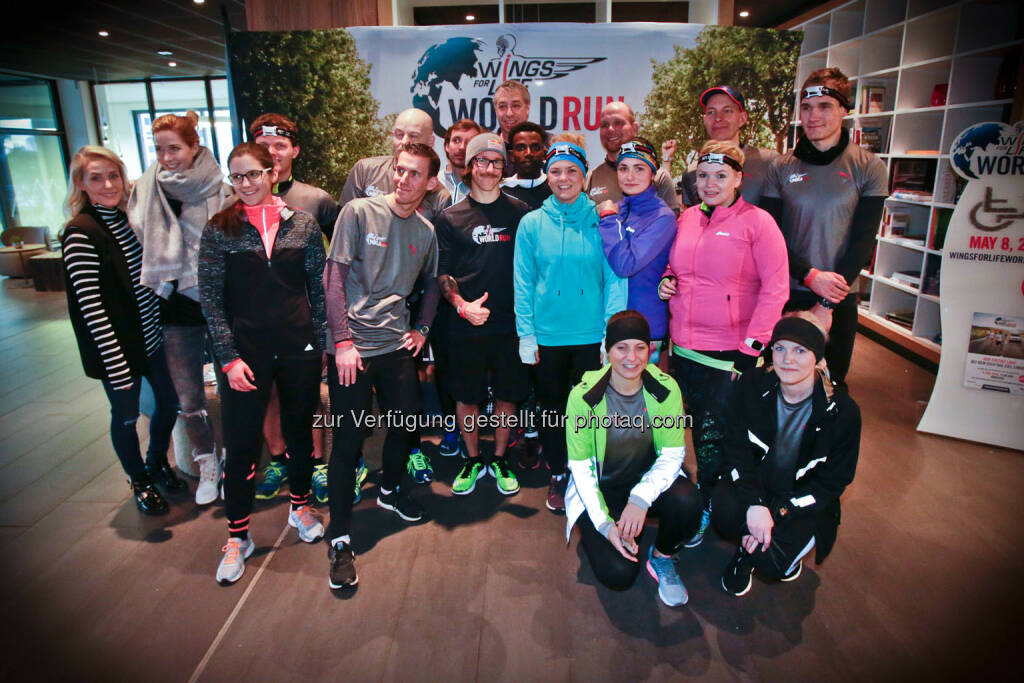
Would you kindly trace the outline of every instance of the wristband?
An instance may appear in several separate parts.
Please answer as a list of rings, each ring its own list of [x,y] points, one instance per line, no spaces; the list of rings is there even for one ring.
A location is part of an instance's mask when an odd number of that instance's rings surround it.
[[[343,340],[335,343],[335,349],[340,349],[345,348],[354,344],[354,342],[351,338],[347,340]]]
[[[808,273],[803,280],[803,285],[810,289],[811,287],[811,283],[814,279],[820,272],[818,269],[811,267]]]
[[[824,297],[819,297],[819,304],[824,308],[829,310],[833,310],[836,306],[835,304]]]
[[[463,302],[457,307],[457,313],[461,318],[465,318],[464,309],[467,303]]]
[[[744,344],[759,354],[765,350],[765,345],[761,342],[756,339],[751,337],[744,340]]]
[[[607,209],[600,213],[599,216],[600,218],[604,218],[608,216],[617,215],[619,210],[617,209]]]
[[[222,367],[222,371],[226,374],[236,365],[243,359],[239,357],[230,362]]]

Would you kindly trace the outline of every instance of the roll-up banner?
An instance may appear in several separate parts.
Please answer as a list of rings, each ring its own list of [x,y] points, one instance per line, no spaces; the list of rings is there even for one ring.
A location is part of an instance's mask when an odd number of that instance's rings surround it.
[[[943,249],[940,288],[942,350],[937,380],[918,430],[1024,450],[1024,123],[987,122],[973,125],[956,137],[950,150],[950,160],[956,172],[968,182],[951,218]]]
[[[241,32],[229,36],[229,66],[236,107],[244,126],[267,110],[287,115],[300,126],[302,150],[295,166],[300,179],[322,186],[337,197],[348,169],[359,158],[390,152],[389,129],[394,115],[413,106],[428,112],[434,121],[435,148],[444,161],[441,137],[454,121],[469,117],[491,131],[499,128],[493,101],[495,88],[508,78],[525,82],[531,94],[530,119],[554,134],[568,132],[584,134],[590,167],[602,162],[605,154],[599,139],[600,109],[610,101],[625,101],[637,114],[642,134],[658,144],[672,137],[679,143],[675,172],[681,172],[688,153],[706,139],[698,97],[708,87],[728,83],[746,96],[750,118],[743,137],[759,147],[780,148],[792,116],[793,87],[802,33],[689,24],[633,23],[595,24],[542,23],[415,27],[358,27],[325,31]]]

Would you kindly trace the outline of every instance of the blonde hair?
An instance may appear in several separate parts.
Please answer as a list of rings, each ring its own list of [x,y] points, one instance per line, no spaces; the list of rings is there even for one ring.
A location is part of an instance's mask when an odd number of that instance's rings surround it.
[[[125,165],[119,156],[111,150],[101,146],[87,145],[79,149],[74,155],[70,165],[69,174],[69,188],[65,203],[65,212],[69,220],[78,214],[89,202],[87,193],[78,186],[84,181],[85,168],[90,161],[99,160],[108,161],[116,166],[121,176],[123,184],[122,198],[118,205],[122,210],[126,209],[127,198],[130,188]]]
[[[554,144],[558,142],[568,142],[576,145],[582,149],[586,150],[585,141],[585,136],[579,133],[566,132],[553,136],[551,139],[551,144]]]
[[[783,314],[780,318],[799,318],[813,324],[822,334],[826,342],[828,341],[829,337],[828,331],[820,319],[809,311],[807,310],[800,310],[796,311],[791,311]]]
[[[721,154],[737,160],[742,167],[745,161],[745,156],[740,146],[731,141],[709,140],[702,147],[699,152],[698,158],[708,153]]]

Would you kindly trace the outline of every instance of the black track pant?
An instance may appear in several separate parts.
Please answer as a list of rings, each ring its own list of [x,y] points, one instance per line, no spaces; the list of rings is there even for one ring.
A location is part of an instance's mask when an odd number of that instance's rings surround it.
[[[671,555],[687,540],[695,534],[699,526],[702,508],[701,498],[696,486],[680,475],[671,486],[656,499],[648,511],[648,516],[658,516],[658,531],[654,546],[660,553]],[[613,547],[610,541],[599,533],[588,514],[582,514],[576,525],[581,531],[581,544],[595,574],[602,584],[614,590],[626,590],[632,585],[645,561],[645,557],[638,557],[638,563],[627,560]],[[629,498],[629,490],[602,490],[611,517],[617,521]]]
[[[353,506],[356,466],[366,430],[361,418],[373,414],[372,396],[375,389],[382,416],[388,425],[382,453],[383,465],[381,488],[392,490],[399,485],[412,447],[419,444],[415,426],[416,415],[421,406],[419,383],[413,356],[405,349],[362,359],[364,369],[358,372],[355,383],[346,387],[340,384],[333,357],[328,359],[328,378],[330,395],[333,444],[328,470],[330,521],[327,538],[332,539],[349,533]]]
[[[580,381],[584,372],[601,368],[600,343],[586,345],[564,346],[540,346],[535,376],[536,380],[535,389],[538,402],[542,412],[538,429],[545,459],[553,476],[564,473],[567,466],[567,451],[564,418],[567,401],[572,386]]]
[[[282,431],[287,447],[288,458],[286,464],[292,503],[297,506],[308,502],[312,471],[312,430],[313,416],[318,404],[322,351],[313,351],[306,353],[273,356],[268,354],[262,357],[247,355],[244,359],[254,374],[256,390],[244,392],[231,389],[224,374],[218,371],[219,390],[222,406],[222,421],[226,451],[224,475],[225,504],[231,536],[243,537],[247,535],[255,488],[255,470],[262,452],[262,426],[272,383],[276,383],[280,399]]]
[[[816,522],[813,515],[779,520],[774,520],[771,542],[767,550],[756,549],[750,556],[756,573],[764,579],[777,580],[786,575],[813,546]],[[723,537],[738,541],[749,532],[746,523],[747,506],[740,501],[735,488],[730,482],[721,481],[715,488],[712,497],[712,522]]]

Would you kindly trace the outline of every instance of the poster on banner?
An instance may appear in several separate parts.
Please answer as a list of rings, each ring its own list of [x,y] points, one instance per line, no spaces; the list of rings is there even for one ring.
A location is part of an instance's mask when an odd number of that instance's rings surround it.
[[[973,317],[964,375],[964,386],[975,389],[1020,395],[1024,395],[1024,343],[1021,338],[1024,333],[1024,317],[976,313]]]
[[[937,379],[918,430],[1024,450],[1024,349],[1021,339],[1024,328],[1024,123],[983,122],[971,126],[959,134],[952,143],[949,154],[954,171],[968,182],[954,211],[944,243],[940,289],[940,307],[943,345]]]
[[[700,146],[705,136],[698,97],[705,88],[726,83],[745,93],[751,120],[744,129],[745,139],[760,147],[778,148],[784,142],[792,114],[792,91],[802,34],[795,32],[686,24],[636,23],[592,24],[543,23],[410,27],[356,27],[323,31],[235,32],[228,39],[229,68],[236,109],[243,127],[262,112],[275,111],[294,119],[302,132],[302,149],[295,166],[302,179],[339,195],[347,171],[359,158],[390,153],[389,132],[394,115],[413,106],[432,116],[435,149],[445,164],[442,137],[454,121],[469,117],[489,131],[501,129],[492,97],[503,80],[517,79],[530,90],[529,118],[551,133],[584,134],[589,166],[601,163],[605,156],[599,137],[600,111],[609,101],[624,101],[636,112],[643,134],[659,145],[665,139],[676,138],[683,153],[677,155],[675,173],[682,171],[687,151]]]

